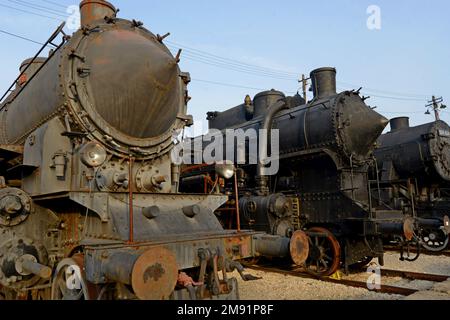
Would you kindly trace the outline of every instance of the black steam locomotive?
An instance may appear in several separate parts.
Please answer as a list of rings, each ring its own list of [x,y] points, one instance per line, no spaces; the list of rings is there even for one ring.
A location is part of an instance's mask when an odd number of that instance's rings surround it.
[[[233,141],[234,155],[227,155],[226,160],[238,162],[244,154],[246,162],[237,166],[235,181],[223,181],[218,184],[204,183],[215,173],[212,167],[205,166],[187,167],[182,170],[182,190],[209,190],[206,186],[211,185],[232,196],[234,200],[216,212],[226,226],[232,227],[229,217],[236,213],[240,218],[240,223],[245,227],[288,237],[294,230],[305,230],[310,238],[310,254],[306,263],[307,270],[314,275],[325,276],[331,275],[343,264],[346,271],[352,266],[365,264],[377,257],[382,265],[384,255],[383,238],[387,235],[394,235],[406,245],[413,241],[418,226],[416,220],[403,214],[402,210],[377,210],[372,202],[369,170],[377,140],[389,121],[365,104],[365,98],[360,96],[358,91],[336,92],[336,70],[332,68],[322,68],[311,72],[314,99],[307,104],[299,95],[287,97],[282,93],[274,90],[260,93],[252,100],[248,96],[243,104],[223,112],[209,112],[208,117],[210,128],[228,132],[232,129],[247,132],[247,138]],[[279,153],[280,169],[275,175],[266,175],[265,170],[275,148],[269,136],[277,128],[279,135]],[[251,148],[256,142],[260,147],[257,164],[251,162]],[[256,139],[249,134],[252,129],[257,131],[262,129],[262,135]],[[226,138],[225,145],[234,140]]]
[[[171,162],[170,152],[174,146],[173,132],[193,123],[187,112],[189,74],[181,72],[178,65],[179,57],[174,57],[163,43],[164,37],[150,33],[140,22],[118,19],[113,4],[99,0],[85,0],[80,3],[82,27],[72,36],[64,35],[60,44],[55,44],[64,24],[52,35],[36,56],[22,63],[20,75],[2,99],[0,111],[0,299],[122,299],[193,299],[238,298],[237,279],[227,277],[227,273],[237,269],[246,280],[242,267],[236,260],[262,254],[293,257],[300,264],[307,255],[307,241],[304,234],[298,233],[292,238],[271,236],[258,232],[224,230],[213,212],[228,199],[222,195],[179,194],[178,189],[180,169]],[[48,45],[54,45],[49,57],[37,57]]]
[[[373,194],[374,202],[380,207],[402,210],[406,214],[423,220],[420,236],[421,242],[424,248],[431,251],[440,251],[446,249],[448,245],[450,228],[448,215],[450,214],[450,127],[444,121],[437,121],[414,127],[409,127],[409,119],[405,117],[391,119],[391,131],[381,136],[378,142],[379,146],[374,153],[377,161],[372,172],[372,180],[379,186]]]

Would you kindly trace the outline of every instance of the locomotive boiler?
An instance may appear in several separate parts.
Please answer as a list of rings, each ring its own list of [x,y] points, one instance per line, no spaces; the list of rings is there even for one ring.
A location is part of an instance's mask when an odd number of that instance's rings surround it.
[[[239,204],[234,213],[238,212],[241,222],[245,227],[285,236],[296,230],[305,230],[310,238],[310,254],[306,263],[307,270],[314,275],[327,276],[332,274],[343,264],[346,271],[352,266],[365,264],[377,257],[382,265],[384,249],[382,239],[387,235],[397,235],[405,244],[413,240],[417,221],[403,214],[401,210],[378,210],[373,206],[370,195],[369,166],[372,160],[375,144],[389,121],[365,104],[366,98],[360,96],[358,91],[336,92],[336,70],[332,68],[322,68],[312,71],[311,76],[314,99],[307,103],[299,96],[287,97],[281,92],[273,90],[260,93],[252,99],[248,96],[243,104],[225,111],[208,113],[209,127],[224,132],[245,132],[247,137],[233,144],[234,155],[227,155],[227,160],[237,163],[241,154],[246,154],[245,163],[238,165],[235,182],[223,183],[220,187],[223,192],[233,195],[233,190],[239,190],[233,200]],[[198,178],[210,173],[211,167],[187,167],[183,171],[182,185],[191,190],[197,184],[203,180]],[[275,149],[273,143],[279,143],[279,171],[272,176],[264,173]],[[251,163],[251,146],[256,144],[260,147],[257,163]],[[232,207],[232,203],[216,212],[225,221]],[[278,131],[279,139],[272,140],[270,132]],[[250,134],[258,131],[263,134],[256,137]],[[229,144],[233,139],[224,138],[225,144]],[[204,188],[201,183],[198,191]]]
[[[55,46],[48,57],[35,57],[22,63],[19,77],[0,106],[0,297],[8,299],[180,299],[238,298],[237,279],[227,277],[227,273],[237,269],[246,280],[242,267],[236,260],[261,254],[290,257],[300,264],[309,246],[304,234],[298,233],[293,238],[268,236],[262,233],[224,230],[213,212],[226,201],[226,196],[182,194],[178,193],[179,167],[171,163],[170,152],[174,145],[172,137],[177,130],[192,124],[192,118],[187,112],[189,74],[181,72],[178,65],[179,56],[174,57],[163,43],[164,36],[155,35],[143,27],[142,22],[119,19],[115,7],[106,1],[83,0],[80,5],[82,27],[72,36],[64,35],[61,44],[55,44],[63,25],[50,37],[40,52],[48,45]]]
[[[450,230],[449,222],[450,204],[450,129],[447,123],[440,121],[433,122],[410,128],[409,118],[401,117],[391,120],[391,131],[381,136],[378,142],[379,146],[375,152],[375,156],[377,160],[377,165],[374,169],[373,180],[380,184],[380,192],[373,192],[374,202],[378,202],[382,206],[403,210],[406,214],[423,219],[427,219],[428,223],[423,225],[420,236],[424,248],[431,251],[440,251],[447,248],[449,240],[448,234]]]

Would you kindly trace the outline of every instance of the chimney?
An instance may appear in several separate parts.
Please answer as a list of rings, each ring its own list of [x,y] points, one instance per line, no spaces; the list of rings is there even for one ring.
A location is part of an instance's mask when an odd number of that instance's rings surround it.
[[[332,96],[336,94],[336,68],[326,67],[318,69],[312,71],[310,76],[312,81],[312,86],[315,99],[320,99]]]
[[[410,126],[408,117],[397,117],[399,118],[395,118],[390,121],[391,131],[392,132],[394,132],[403,129],[409,128]]]
[[[98,20],[102,20],[106,17],[115,17],[116,13],[116,8],[110,3],[106,1],[102,0],[83,0],[80,4],[81,26],[92,25],[94,21]]]

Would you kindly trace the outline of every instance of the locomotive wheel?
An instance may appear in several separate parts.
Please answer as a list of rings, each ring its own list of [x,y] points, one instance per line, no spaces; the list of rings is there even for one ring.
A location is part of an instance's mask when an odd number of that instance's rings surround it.
[[[313,276],[322,277],[330,276],[336,272],[337,272],[340,266],[341,248],[339,243],[334,235],[326,229],[318,227],[314,227],[307,231],[310,238],[310,253],[305,265],[306,271]],[[325,234],[326,236],[313,235],[317,233]]]
[[[438,252],[442,251],[446,249],[449,243],[449,235],[446,234],[443,230],[433,229],[431,230],[423,230],[421,238],[422,242],[422,246],[427,250],[433,252]]]
[[[79,262],[80,259],[72,258],[65,259],[59,263],[53,278],[51,296],[52,300],[91,300],[89,288],[84,276],[83,267]]]

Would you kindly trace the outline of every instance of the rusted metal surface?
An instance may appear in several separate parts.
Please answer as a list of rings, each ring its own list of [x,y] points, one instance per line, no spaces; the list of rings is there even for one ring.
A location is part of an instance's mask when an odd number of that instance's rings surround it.
[[[131,184],[129,184],[129,242],[131,245],[134,241],[134,218],[133,199],[133,189]],[[133,169],[132,171],[134,159],[131,156],[129,159],[129,181],[133,181]]]
[[[415,232],[415,219],[409,217],[405,219],[403,229],[406,240],[410,241],[414,238]]]
[[[450,277],[450,276],[446,275],[438,275],[434,274],[422,273],[407,271],[396,270],[386,269],[382,268],[384,269],[381,269],[381,274],[382,276],[391,277],[400,277],[404,279],[413,280],[421,280],[435,282],[442,282],[447,281]]]
[[[46,62],[47,58],[43,57],[39,57],[35,59],[31,58],[27,59],[23,62],[22,63],[20,67],[20,71],[22,75],[19,79],[18,84],[19,86],[23,86],[27,81],[33,77],[33,76],[44,63]]]
[[[178,268],[176,259],[172,252],[164,248],[152,248],[139,257],[134,266],[131,279],[132,279],[132,286],[138,298],[142,300],[161,300],[168,299],[174,290],[178,279]]]
[[[341,258],[341,247],[338,241],[330,231],[324,228],[316,227],[308,230],[307,234],[310,240],[310,254],[305,266],[308,273],[312,275],[321,277],[330,276],[336,272],[340,268]]]
[[[135,28],[127,21],[119,20],[113,25],[101,20],[98,27],[103,32],[77,32],[68,43],[60,48],[53,54],[20,92],[10,101],[11,107],[1,113],[4,125],[0,139],[0,143],[6,144],[19,143],[40,126],[51,119],[68,112],[68,130],[72,130],[79,134],[91,132],[99,142],[112,148],[116,152],[129,153],[130,148],[126,148],[121,144],[129,145],[139,158],[144,158],[156,153],[168,152],[171,147],[172,130],[181,128],[191,119],[186,114],[184,94],[188,77],[180,71],[177,62],[168,49],[156,39],[154,35],[141,27]],[[94,130],[93,126],[97,126],[98,132]]]
[[[136,21],[115,18],[115,9],[108,2],[84,0],[81,5],[83,27],[71,36],[63,35],[64,40],[41,65],[37,56],[22,66],[22,84],[0,107],[0,147],[0,165],[3,169],[0,182],[0,284],[7,290],[33,291],[32,296],[36,298],[45,295],[48,287],[40,286],[52,270],[55,276],[51,280],[53,299],[164,299],[186,297],[186,288],[176,288],[177,281],[189,286],[194,278],[202,283],[201,294],[194,293],[191,298],[237,298],[237,281],[227,275],[228,267],[237,268],[237,259],[251,258],[257,255],[254,237],[264,235],[250,231],[225,231],[214,213],[228,198],[222,194],[178,194],[179,170],[171,161],[170,151],[174,148],[173,133],[193,123],[187,113],[189,74],[181,72],[178,65],[180,55],[174,57],[161,40]],[[272,252],[285,256],[289,256],[289,239],[284,236],[274,237]],[[223,187],[223,180],[206,178],[207,187],[216,186]],[[73,288],[66,280],[71,276],[78,277],[82,285]],[[63,23],[47,42],[51,42],[63,31]],[[30,78],[26,74],[34,63],[39,66]]]
[[[85,55],[89,57],[85,64],[91,69],[89,75],[86,79],[89,97],[95,102],[95,111],[111,126],[117,130],[129,136],[143,139],[156,137],[168,131],[178,115],[181,91],[178,65],[170,53],[161,49],[161,44],[155,40],[151,41],[133,30],[123,28],[92,35],[90,43],[86,50]]]
[[[177,285],[179,285],[183,287],[196,286],[200,286],[204,284],[203,282],[198,282],[194,281],[194,279],[183,272],[180,272],[178,276],[177,283]]]
[[[50,267],[42,265],[36,262],[35,256],[31,256],[30,255],[31,259],[27,257],[21,257],[18,261],[18,263],[16,261],[16,265],[19,264],[20,265],[22,270],[27,273],[36,275],[42,278],[43,279],[47,279],[51,278],[52,273],[52,269]],[[16,268],[17,270],[17,265]]]
[[[310,248],[309,241],[310,241],[308,236],[304,231],[296,230],[292,236],[290,242],[290,254],[293,261],[296,265],[300,266],[304,264],[307,260],[309,253]]]
[[[106,17],[115,17],[116,11],[115,7],[110,3],[106,1],[100,0],[85,0],[80,3],[81,25],[86,26],[91,24],[95,21],[102,20]]]
[[[67,258],[61,261],[56,268],[52,282],[51,297],[52,300],[95,300],[98,294],[98,288],[85,280],[84,256],[81,254],[76,254],[71,258]],[[68,288],[66,284],[71,283],[66,278],[71,275],[75,281],[73,288]]]

